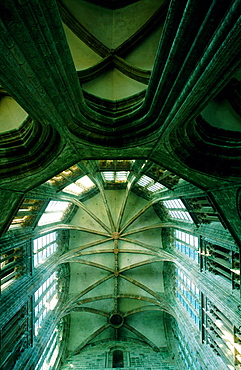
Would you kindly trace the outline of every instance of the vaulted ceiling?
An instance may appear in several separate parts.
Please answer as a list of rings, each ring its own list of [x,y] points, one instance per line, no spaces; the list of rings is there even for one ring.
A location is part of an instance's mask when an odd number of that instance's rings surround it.
[[[167,346],[165,330],[163,320],[163,311],[170,312],[170,305],[165,298],[163,275],[163,260],[173,259],[162,250],[161,228],[162,224],[160,219],[152,208],[152,203],[127,190],[106,190],[96,195],[84,202],[84,208],[79,208],[68,226],[72,225],[75,229],[70,231],[69,251],[61,257],[61,262],[70,262],[70,275],[69,298],[65,306],[64,312],[69,313],[71,318],[70,327],[69,350],[77,353],[88,343],[102,339],[135,338],[145,342],[154,349]]]
[[[52,200],[71,201],[75,210],[66,213],[67,220],[60,226],[69,232],[68,248],[57,261],[58,265],[69,264],[68,292],[59,317],[69,316],[70,322],[70,330],[66,345],[69,355],[76,355],[88,344],[106,340],[137,340],[157,351],[169,351],[168,347],[169,327],[164,316],[173,314],[170,298],[172,294],[173,278],[165,264],[174,260],[174,256],[163,249],[162,242],[162,228],[169,228],[172,224],[168,218],[168,214],[160,200],[163,192],[168,192],[168,187],[173,188],[181,179],[149,161],[121,160],[101,160],[99,161],[83,161],[55,176],[44,185],[46,190],[55,188],[57,192],[52,195]],[[41,216],[44,207],[38,216],[38,226],[41,233],[46,232],[46,228],[54,229],[56,225],[47,225]],[[33,193],[38,194],[38,188]]]
[[[176,174],[204,189],[216,189],[220,184],[232,186],[240,177],[241,140],[240,59],[241,22],[240,18],[241,2],[220,0],[201,3],[197,0],[78,0],[18,1],[0,1],[1,22],[0,47],[0,111],[2,115],[0,119],[0,164],[2,207],[0,218],[1,231],[6,229],[27,192],[74,164],[86,159],[141,159],[139,171],[147,159],[162,166],[162,173],[154,176],[156,182],[173,172],[174,185]],[[169,276],[164,277],[165,266],[173,258],[162,249],[161,232],[164,220],[154,209],[159,197],[153,199],[131,190],[131,182],[122,188],[116,184],[110,188],[99,181],[99,174],[91,172],[91,166],[88,171],[100,189],[82,202],[73,198],[77,211],[66,227],[70,231],[69,249],[57,263],[70,263],[69,295],[61,315],[71,315],[68,349],[71,353],[78,353],[86,344],[103,339],[130,338],[139,339],[155,349],[167,346],[167,331],[163,313],[172,314],[165,282],[171,281]],[[235,198],[230,206],[237,214]],[[236,233],[241,230],[238,224]]]

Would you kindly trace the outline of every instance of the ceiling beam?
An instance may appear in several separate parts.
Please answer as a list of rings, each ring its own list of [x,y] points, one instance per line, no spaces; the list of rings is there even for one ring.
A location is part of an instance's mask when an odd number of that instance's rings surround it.
[[[166,227],[164,228],[172,227],[173,223],[169,223],[165,222],[166,223],[160,223],[160,224],[144,226],[133,230],[131,230],[127,232],[122,234],[121,237],[128,235],[129,235],[140,232],[146,231],[152,229],[162,228]]]
[[[110,234],[112,234],[112,231],[101,219],[79,200],[73,197],[64,196],[60,195],[62,196],[60,198],[64,200],[69,201],[73,203],[79,207],[84,211],[94,220],[103,228]]]
[[[139,313],[147,311],[162,311],[166,312],[168,311],[162,310],[164,309],[160,306],[152,305],[146,305],[148,306],[144,306],[136,308],[127,312],[123,315],[123,317],[127,317],[137,313]],[[167,312],[171,314],[171,310],[170,311],[170,312],[169,312]]]
[[[64,313],[64,314],[61,318],[66,315],[71,313],[72,312],[88,312],[92,313],[109,318],[109,313],[102,311],[98,309],[96,309],[89,307],[73,307],[70,312]]]
[[[110,249],[96,250],[84,252],[79,252],[75,255],[70,255],[66,256],[66,254],[62,256],[65,256],[64,261],[65,262],[69,262],[65,259],[69,258],[73,259],[71,261],[72,263],[75,258],[77,263],[78,262],[78,258],[82,256],[98,254],[102,254],[106,253],[109,254],[113,253],[113,248]],[[118,249],[118,254],[121,253],[122,253],[143,254],[151,256],[157,256],[159,255],[158,252],[150,252],[142,250],[128,249]]]
[[[136,286],[145,291],[149,294],[153,296],[155,298],[160,302],[163,301],[163,298],[161,294],[155,292],[151,289],[145,285],[134,279],[130,277],[126,276],[122,274],[119,275],[119,276],[124,279],[131,283],[132,284],[136,285]],[[168,305],[167,302],[166,304]]]
[[[59,263],[67,263],[65,262],[72,263],[70,262],[74,263],[78,263],[87,265],[98,268],[114,273],[114,270],[108,267],[101,264],[96,263],[91,261],[86,260],[70,259],[66,259],[68,260],[64,260]]]
[[[138,240],[126,238],[120,238],[120,240],[123,240],[131,243],[134,244],[140,245],[140,246],[155,252],[159,255],[157,256],[164,258],[165,261],[168,261],[175,262],[176,258],[176,256],[169,252],[168,252],[162,248],[158,247],[150,246],[145,243]]]
[[[39,230],[39,235],[52,232],[53,231],[55,231],[59,229],[74,230],[78,230],[83,232],[94,233],[92,234],[102,235],[108,237],[110,237],[110,234],[105,232],[99,231],[94,229],[86,228],[80,226],[68,224],[57,224],[59,225],[55,225],[48,227],[44,227]]]
[[[163,307],[163,309],[168,310],[168,308],[163,304],[166,302],[161,302],[156,299],[144,296],[133,294],[120,294],[119,293],[118,298],[122,299],[122,298],[138,300],[139,301],[143,301],[151,303],[160,307]]]
[[[126,253],[139,254],[151,256],[158,256],[158,253],[156,252],[150,252],[150,251],[148,252],[143,250],[129,249],[118,249],[118,253]]]
[[[106,211],[111,227],[111,231],[113,232],[116,231],[116,226],[113,219],[109,204],[108,204],[104,190],[102,184],[99,184],[99,181],[98,184],[99,190],[101,194],[102,198]]]
[[[126,189],[125,194],[121,207],[118,217],[117,224],[117,231],[119,231],[121,226],[121,224],[123,217],[127,202],[130,192],[132,185],[135,179],[134,176],[131,182],[128,182]]]
[[[170,313],[169,311],[169,307],[167,306],[165,301],[162,302],[152,298],[144,296],[132,294],[118,294],[117,298],[120,299],[124,299],[122,298],[129,299],[135,299],[133,300],[148,302],[162,308],[163,311]],[[91,297],[85,298],[76,302],[76,306],[74,308],[82,305],[88,303],[103,300],[109,299],[113,299],[113,294],[108,294],[106,295],[95,296]]]
[[[119,270],[119,273],[123,273],[121,272],[127,271],[134,268],[146,265],[157,262],[161,262],[165,261],[165,259],[161,257],[157,257],[152,259],[151,259],[135,263],[131,265],[125,267]]]
[[[87,249],[98,245],[101,244],[105,243],[112,240],[112,238],[105,238],[107,239],[102,239],[94,241],[95,242],[88,243],[84,245],[70,250],[61,256],[66,257],[74,257],[80,255],[82,255],[82,251]]]
[[[160,247],[150,246],[149,244],[142,242],[138,240],[129,238],[122,237],[119,239],[127,242],[131,244],[135,244],[141,247],[151,251],[155,252],[159,254],[160,252],[164,252],[164,250]]]
[[[86,298],[81,300],[76,303],[77,305],[81,305],[86,303],[98,301],[98,300],[113,299],[113,294],[106,294],[108,295],[93,296],[95,297]]]

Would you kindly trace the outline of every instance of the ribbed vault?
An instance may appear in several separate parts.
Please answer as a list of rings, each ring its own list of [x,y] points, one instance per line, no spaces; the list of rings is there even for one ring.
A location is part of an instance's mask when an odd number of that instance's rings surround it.
[[[181,221],[171,221],[159,200],[184,198],[197,229],[197,233],[202,239],[209,222],[220,222],[231,232],[240,247],[240,212],[241,106],[241,2],[221,0],[204,1],[192,0],[0,0],[0,178],[0,196],[1,200],[0,231],[6,234],[1,242],[6,250],[16,244],[59,229],[64,239],[63,253],[50,257],[46,264],[50,270],[60,267],[60,272],[71,270],[60,289],[60,304],[53,314],[56,325],[63,316],[70,327],[65,331],[67,352],[75,356],[90,344],[121,339],[150,347],[155,351],[167,347],[168,331],[166,320],[173,312],[169,294],[173,287],[171,265],[188,269],[181,258],[175,258],[162,248],[162,233],[165,228],[178,228],[189,233],[191,229]],[[28,246],[24,274],[22,268],[9,303],[3,311],[9,318],[22,301],[21,292],[27,297],[26,308],[33,312],[34,294],[44,276],[31,265],[33,254]],[[38,224],[50,200],[72,202],[59,224],[51,219],[49,224]],[[85,175],[95,182],[95,188],[78,196],[64,192],[64,188]],[[35,354],[28,356],[34,341],[32,331],[25,357],[31,369],[47,341],[46,335],[33,347]],[[149,191],[147,185],[137,186],[143,174],[151,177],[150,186],[160,183],[167,187],[164,197],[159,197],[161,190]],[[104,172],[129,172],[126,182],[106,181]],[[202,290],[221,306],[223,294],[213,293],[211,279]],[[32,328],[35,313],[31,316],[28,312],[26,325]],[[117,161],[130,161],[129,167],[117,168]],[[221,240],[223,235],[219,229],[217,239]],[[21,337],[26,339],[25,328]],[[20,354],[22,346],[15,349]],[[69,243],[65,250],[67,235]],[[32,274],[28,282],[27,273]],[[114,161],[113,167],[107,165]]]
[[[163,312],[172,313],[171,307],[166,300],[163,277],[163,268],[165,261],[172,260],[171,256],[166,252],[162,250],[161,231],[162,223],[152,206],[153,202],[148,201],[131,192],[130,188],[125,189],[107,190],[102,188],[102,191],[92,197],[79,206],[76,213],[68,226],[70,230],[69,250],[60,258],[59,263],[70,263],[70,276],[69,297],[60,316],[70,315],[70,332],[68,350],[73,354],[77,354],[85,345],[100,340],[121,339],[137,339],[149,345],[155,350],[167,346],[165,326],[163,319]]]

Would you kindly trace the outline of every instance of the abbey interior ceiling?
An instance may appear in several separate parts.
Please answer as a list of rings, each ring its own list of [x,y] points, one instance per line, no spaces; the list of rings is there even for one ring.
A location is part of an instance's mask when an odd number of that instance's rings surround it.
[[[70,220],[61,227],[69,230],[69,249],[56,264],[69,263],[70,273],[68,297],[60,315],[70,315],[70,333],[67,346],[70,353],[78,354],[84,346],[96,340],[126,338],[139,339],[154,349],[166,348],[168,344],[168,315],[173,313],[168,294],[172,277],[167,267],[174,257],[163,250],[161,232],[168,224],[167,212],[160,202],[163,185],[171,195],[177,184],[194,184],[196,192],[206,191],[215,209],[238,243],[241,232],[237,203],[240,172],[241,113],[240,106],[240,1],[215,1],[201,3],[197,1],[135,0],[110,1],[85,0],[16,1],[0,1],[1,22],[0,95],[0,197],[1,202],[0,229],[4,234],[26,198],[39,192],[39,199],[43,202],[28,227],[43,233],[47,226],[39,224],[36,216],[44,213],[47,199],[71,200],[76,208]],[[53,189],[48,181],[77,163],[84,175],[88,175],[98,190],[85,198],[64,194],[62,185]],[[117,167],[113,168],[113,161],[128,162],[131,176],[125,181],[110,181],[99,174],[105,170],[95,167],[99,160],[112,162],[108,171],[117,174]],[[142,176],[149,173],[152,165],[152,182],[160,184],[155,194],[140,187],[138,191],[133,190]]]

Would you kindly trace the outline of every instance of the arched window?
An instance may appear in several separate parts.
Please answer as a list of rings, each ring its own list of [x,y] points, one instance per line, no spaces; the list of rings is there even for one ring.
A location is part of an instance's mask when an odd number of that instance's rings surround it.
[[[124,366],[123,351],[119,350],[115,350],[114,352],[113,350],[113,363],[112,367],[115,368],[123,368]]]

